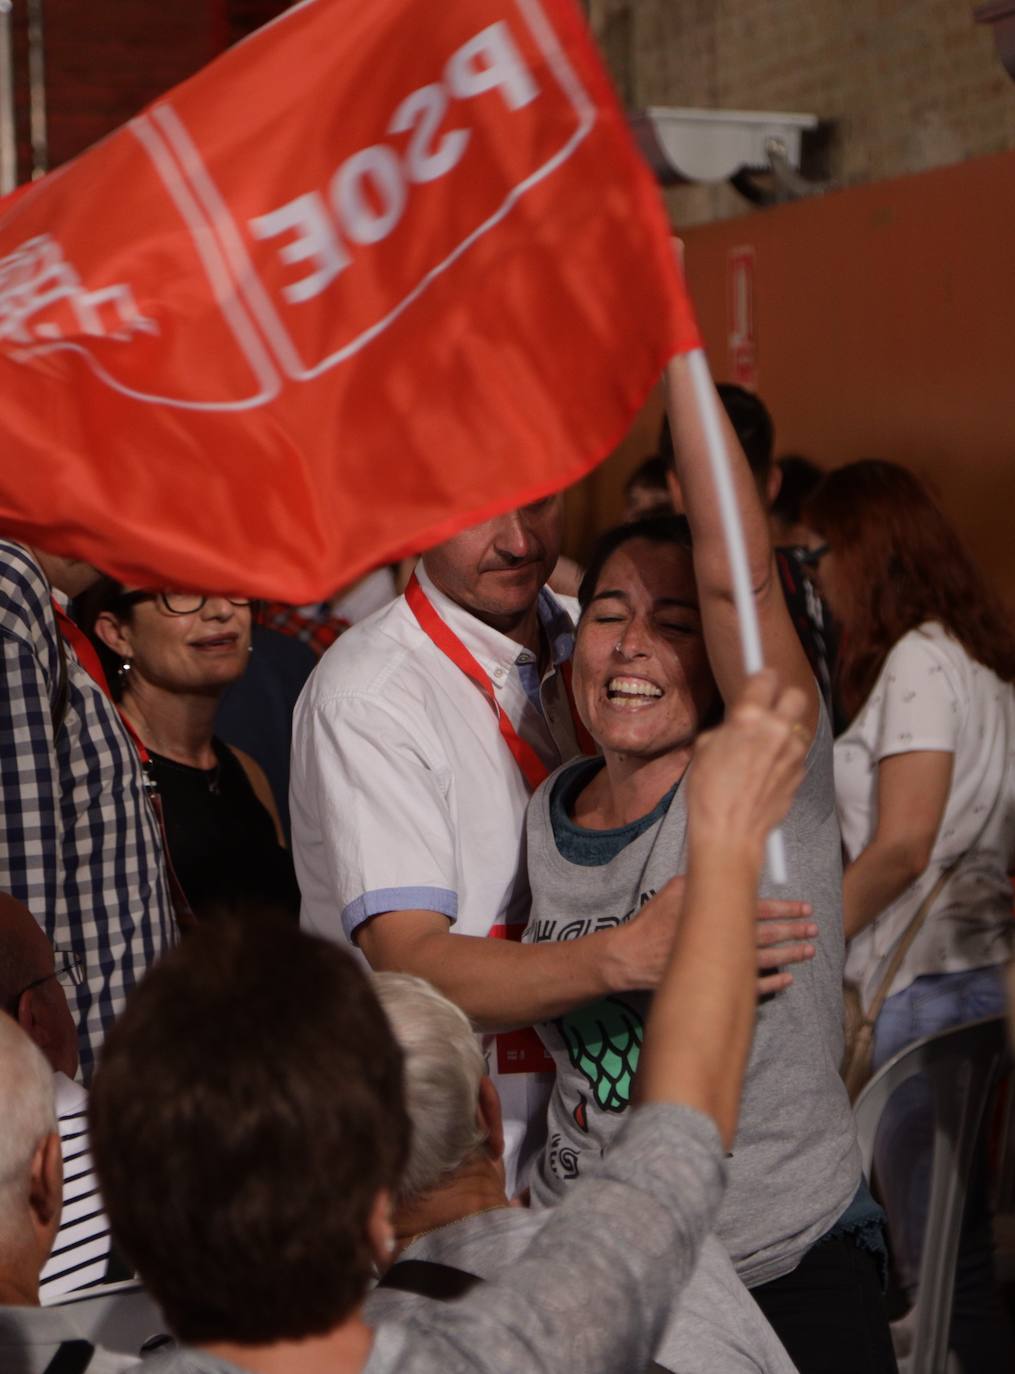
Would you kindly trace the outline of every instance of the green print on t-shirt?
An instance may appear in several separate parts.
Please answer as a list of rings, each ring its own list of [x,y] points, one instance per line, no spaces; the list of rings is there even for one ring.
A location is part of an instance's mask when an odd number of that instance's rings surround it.
[[[619,1113],[626,1109],[630,1102],[632,1087],[644,1034],[643,1020],[635,1010],[619,998],[611,996],[580,1008],[559,1019],[558,1024],[572,1063],[588,1080],[595,1103],[604,1111]]]

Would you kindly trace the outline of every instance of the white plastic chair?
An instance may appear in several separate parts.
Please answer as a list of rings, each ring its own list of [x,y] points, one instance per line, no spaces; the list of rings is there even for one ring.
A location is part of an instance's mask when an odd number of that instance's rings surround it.
[[[949,1374],[949,1339],[959,1235],[974,1147],[989,1101],[1006,1066],[1006,1025],[1004,1017],[992,1017],[943,1031],[914,1042],[885,1063],[859,1095],[854,1110],[865,1173],[870,1176],[877,1128],[883,1109],[896,1089],[915,1075],[924,1075],[931,1084],[934,1102],[934,1149],[928,1213],[915,1307],[910,1324],[913,1336],[908,1368],[915,1374]]]

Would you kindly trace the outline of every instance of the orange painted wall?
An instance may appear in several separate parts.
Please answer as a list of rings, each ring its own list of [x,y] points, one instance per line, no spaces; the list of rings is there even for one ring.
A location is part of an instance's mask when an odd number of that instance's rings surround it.
[[[729,250],[748,244],[755,249],[754,310],[757,345],[757,388],[774,413],[779,450],[804,452],[826,467],[865,457],[882,457],[905,463],[930,479],[985,569],[1015,606],[1015,152],[869,185],[687,231],[687,272],[716,378],[731,376],[728,346],[727,269]],[[608,461],[569,502],[570,544],[580,547],[594,524],[601,527],[615,517],[623,478],[652,444],[656,404],[624,449]]]

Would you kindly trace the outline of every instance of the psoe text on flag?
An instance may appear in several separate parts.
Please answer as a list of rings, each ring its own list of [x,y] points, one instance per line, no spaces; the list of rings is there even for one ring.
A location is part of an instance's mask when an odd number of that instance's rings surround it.
[[[669,353],[697,342],[693,318],[670,260],[665,217],[573,0],[304,0],[77,159],[0,209],[0,371],[5,397],[0,436],[22,463],[0,483],[0,523],[9,533],[65,549],[138,583],[155,578],[309,601],[384,560],[580,477],[618,441]]]

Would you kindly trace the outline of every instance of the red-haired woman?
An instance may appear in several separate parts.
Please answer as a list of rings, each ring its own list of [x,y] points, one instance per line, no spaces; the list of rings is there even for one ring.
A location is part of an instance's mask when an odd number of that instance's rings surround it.
[[[875,1030],[874,1067],[922,1036],[1004,1010],[1003,967],[1010,954],[1013,898],[1008,876],[1015,839],[1015,642],[1008,621],[937,505],[915,475],[891,463],[864,460],[831,473],[807,505],[807,520],[825,542],[811,553],[822,592],[841,627],[838,687],[851,722],[834,746],[837,802],[848,864],[844,879],[844,926],[849,945],[846,972],[868,1008],[885,980],[903,936],[925,903],[926,916],[890,984]],[[925,1226],[932,1133],[929,1088],[918,1082],[896,1095],[879,1140],[877,1160],[901,1282],[913,1296]],[[998,1324],[990,1321],[993,1298],[990,1229],[981,1169],[971,1187],[960,1257],[952,1340],[966,1370],[1004,1369]]]

